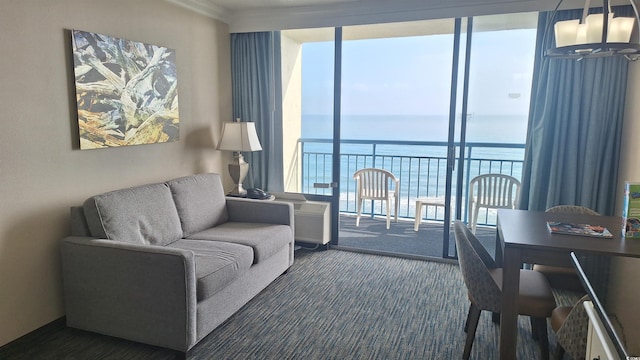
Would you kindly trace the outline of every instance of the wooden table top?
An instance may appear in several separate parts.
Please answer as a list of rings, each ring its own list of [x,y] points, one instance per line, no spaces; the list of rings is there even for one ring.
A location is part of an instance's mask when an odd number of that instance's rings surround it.
[[[622,221],[621,217],[556,213],[522,210],[500,209],[497,214],[499,223],[498,230],[503,247],[517,247],[524,251],[528,249],[535,250],[558,251],[564,252],[568,251],[583,252],[640,257],[640,239],[623,238],[621,233]],[[546,221],[556,221],[605,226],[613,234],[613,238],[604,238],[574,235],[552,234],[547,227]]]

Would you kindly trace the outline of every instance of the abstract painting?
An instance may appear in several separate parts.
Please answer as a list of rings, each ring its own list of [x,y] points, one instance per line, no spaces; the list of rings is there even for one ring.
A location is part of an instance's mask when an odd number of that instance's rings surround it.
[[[174,50],[162,47],[85,31],[72,30],[72,39],[80,145],[80,149],[91,149],[130,145],[170,142],[179,140],[179,120],[176,63]]]

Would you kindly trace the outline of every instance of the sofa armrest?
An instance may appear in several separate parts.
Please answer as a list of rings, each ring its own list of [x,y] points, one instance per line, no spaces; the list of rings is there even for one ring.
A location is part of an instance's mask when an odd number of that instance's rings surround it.
[[[186,351],[196,343],[196,284],[194,254],[189,251],[159,246],[133,244],[87,237],[70,236],[63,239],[61,246],[63,282],[67,324],[72,327],[182,351]]]
[[[294,214],[293,205],[288,202],[261,200],[227,197],[227,210],[230,221],[245,222],[264,223],[284,225],[294,226]]]

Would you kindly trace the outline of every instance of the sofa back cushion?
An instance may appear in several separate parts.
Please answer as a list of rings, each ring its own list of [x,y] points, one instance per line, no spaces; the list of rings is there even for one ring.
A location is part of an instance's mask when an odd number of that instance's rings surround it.
[[[83,206],[86,219],[92,237],[102,238],[138,244],[166,245],[182,238],[182,231],[178,214],[169,189],[166,184],[152,184],[118,190],[94,196],[86,200]]]
[[[213,173],[201,174],[174,179],[168,182],[182,225],[182,230],[185,237],[228,221],[228,216],[225,196],[220,175]]]

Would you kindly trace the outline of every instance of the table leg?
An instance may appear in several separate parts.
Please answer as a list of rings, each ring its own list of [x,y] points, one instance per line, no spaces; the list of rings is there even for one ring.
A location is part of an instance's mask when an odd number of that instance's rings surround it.
[[[522,263],[520,250],[505,246],[503,256],[502,303],[500,327],[500,359],[506,360],[516,359],[517,329],[518,310],[517,307],[517,298],[519,290],[520,270]]]
[[[503,252],[502,245],[502,241],[500,237],[499,226],[499,218],[498,220],[496,230],[495,250],[494,254],[495,258],[494,259],[496,263],[499,267],[502,267]]]
[[[414,231],[418,231],[420,223],[421,223],[422,215],[422,207],[423,205],[421,201],[416,201],[415,217],[414,224]]]
[[[499,230],[498,232],[499,220],[498,218],[498,222],[496,228],[497,229],[496,234],[495,245],[495,249],[494,253],[495,257],[494,259],[498,267],[502,267],[502,245]],[[501,323],[500,322],[500,313],[492,313],[492,321],[497,324]]]

